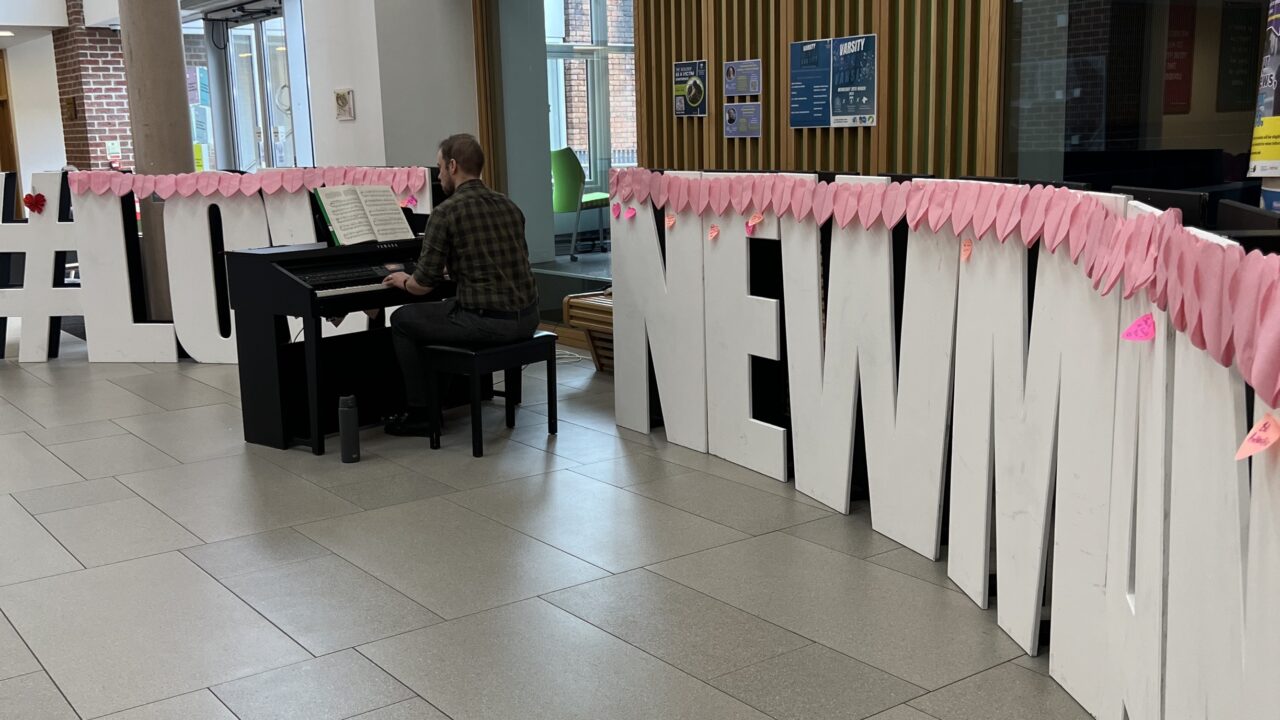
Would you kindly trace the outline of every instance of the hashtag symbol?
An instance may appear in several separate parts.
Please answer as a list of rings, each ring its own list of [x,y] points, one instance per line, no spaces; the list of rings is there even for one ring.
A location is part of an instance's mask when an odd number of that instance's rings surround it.
[[[78,248],[72,222],[59,222],[58,216],[62,191],[62,176],[58,173],[33,174],[31,194],[43,194],[47,200],[43,213],[28,212],[27,222],[23,223],[14,218],[4,218],[0,225],[0,253],[24,258],[21,286],[0,288],[0,357],[3,357],[4,337],[8,318],[20,318],[19,362],[42,362],[49,359],[51,329],[55,318],[83,315],[79,285],[66,286],[62,273],[63,265],[58,260],[59,253],[73,252]],[[14,196],[8,191],[17,180],[11,172],[2,176],[7,198]],[[9,278],[0,278],[0,282],[7,282]]]

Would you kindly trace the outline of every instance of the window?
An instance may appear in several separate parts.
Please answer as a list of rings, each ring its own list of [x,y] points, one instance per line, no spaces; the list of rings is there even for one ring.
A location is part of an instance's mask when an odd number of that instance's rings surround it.
[[[585,171],[589,190],[603,189],[609,167],[636,165],[637,157],[633,0],[544,0],[550,117],[550,144],[552,150],[570,147],[575,151]]]

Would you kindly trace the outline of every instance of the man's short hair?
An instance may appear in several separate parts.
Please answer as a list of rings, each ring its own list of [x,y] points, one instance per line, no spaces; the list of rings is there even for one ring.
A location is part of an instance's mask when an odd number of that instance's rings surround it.
[[[456,161],[460,169],[469,175],[479,176],[484,169],[485,159],[484,153],[477,139],[469,134],[456,134],[447,138],[440,143],[439,150],[445,163],[451,160]]]

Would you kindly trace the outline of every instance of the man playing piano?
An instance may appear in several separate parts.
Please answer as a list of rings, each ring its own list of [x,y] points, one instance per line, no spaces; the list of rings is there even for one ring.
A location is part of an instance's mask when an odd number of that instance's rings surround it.
[[[391,317],[393,340],[405,383],[408,413],[388,419],[385,431],[395,436],[428,436],[427,383],[423,350],[426,345],[471,345],[508,343],[530,338],[539,325],[537,292],[528,257],[523,213],[509,198],[486,187],[479,178],[484,166],[484,152],[473,135],[452,135],[440,144],[437,155],[441,185],[450,197],[432,210],[422,251],[413,273],[395,272],[386,277],[383,283],[419,296],[427,294],[448,275],[458,285],[456,299],[407,305],[396,310]]]

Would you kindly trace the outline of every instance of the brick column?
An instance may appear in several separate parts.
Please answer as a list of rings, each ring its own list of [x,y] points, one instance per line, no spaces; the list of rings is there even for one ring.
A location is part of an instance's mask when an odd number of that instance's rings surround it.
[[[85,27],[83,0],[67,0],[68,28],[53,31],[53,35],[67,162],[81,169],[107,169],[111,166],[106,143],[116,141],[120,143],[119,168],[132,170],[134,163],[123,53],[119,33],[107,28]]]

